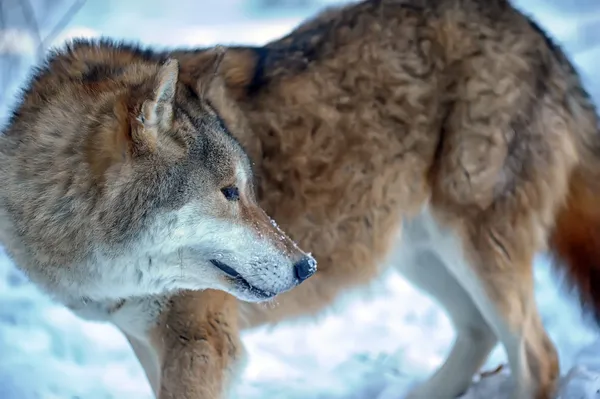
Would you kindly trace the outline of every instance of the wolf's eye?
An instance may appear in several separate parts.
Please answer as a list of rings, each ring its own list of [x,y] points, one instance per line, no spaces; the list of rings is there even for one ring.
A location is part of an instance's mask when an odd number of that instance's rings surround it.
[[[239,200],[239,191],[237,187],[233,186],[222,188],[221,191],[225,197],[228,201],[235,201]]]

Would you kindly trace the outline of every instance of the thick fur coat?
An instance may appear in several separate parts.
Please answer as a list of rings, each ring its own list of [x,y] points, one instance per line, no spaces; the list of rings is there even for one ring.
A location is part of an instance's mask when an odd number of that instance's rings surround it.
[[[58,297],[72,288],[83,297],[107,288],[102,272],[88,276],[48,272],[46,268],[62,269],[81,259],[87,246],[104,245],[128,261],[113,265],[129,282],[141,269],[139,250],[132,245],[118,246],[131,223],[142,223],[141,212],[151,205],[180,221],[189,200],[176,201],[180,178],[208,199],[195,201],[203,216],[183,224],[194,228],[156,230],[151,241],[136,239],[126,242],[151,248],[173,242],[173,231],[180,231],[192,241],[177,242],[175,254],[185,253],[185,278],[169,286],[159,284],[135,293],[115,291],[108,305],[86,297],[85,306],[72,306],[81,313],[102,314],[126,332],[159,398],[222,398],[242,357],[239,329],[320,312],[345,290],[367,284],[378,275],[393,246],[399,246],[401,256],[391,261],[409,280],[436,299],[452,319],[458,335],[446,363],[411,395],[415,398],[453,398],[463,393],[497,341],[506,348],[515,384],[513,398],[551,399],[559,375],[557,354],[544,329],[534,302],[532,265],[535,254],[549,249],[579,290],[583,303],[596,314],[600,309],[600,143],[596,112],[568,58],[534,23],[503,0],[370,0],[323,12],[280,39],[261,47],[158,51],[107,41],[80,41],[52,55],[33,80],[0,143],[0,176],[5,186],[0,198],[3,221],[2,240],[18,263],[36,281]],[[159,102],[164,72],[168,83],[175,78],[178,96],[164,128],[141,145],[127,132],[127,147],[151,151],[176,129],[179,108],[202,120],[185,131],[186,146],[169,141],[159,159],[138,167],[139,174],[110,166],[122,164],[121,126],[135,126],[143,107],[124,107],[122,121],[118,109],[104,119],[96,115],[102,104],[113,104],[111,84],[120,81],[143,92],[131,96]],[[277,296],[277,307],[252,303],[223,280],[223,265],[213,262],[208,249],[189,253],[200,231],[213,233],[202,248],[233,242],[240,257],[259,251],[276,255],[277,262],[265,263],[268,276],[253,280],[254,271],[242,268],[242,276],[273,293],[286,291],[303,279],[293,280],[295,265],[310,258],[290,241],[278,248],[269,237],[259,249],[252,244],[262,231],[280,234],[266,225],[263,209],[291,238],[318,260],[319,271],[299,286]],[[64,198],[74,189],[93,194],[108,177],[142,185],[147,196],[123,194],[116,203],[107,198],[82,196],[81,205],[105,211],[102,223],[76,212]],[[170,175],[145,176],[147,171],[178,156],[189,159],[197,135],[220,141],[198,155],[203,172],[182,168]],[[236,210],[223,220],[224,206],[214,198],[228,179],[244,187],[247,213]],[[250,239],[228,237],[229,230],[214,219],[254,232]],[[65,135],[62,128],[94,125],[93,135]],[[166,258],[155,265],[169,280],[178,264]],[[231,167],[210,168],[224,158]],[[77,291],[83,278],[89,284]],[[265,222],[254,230],[255,219]]]

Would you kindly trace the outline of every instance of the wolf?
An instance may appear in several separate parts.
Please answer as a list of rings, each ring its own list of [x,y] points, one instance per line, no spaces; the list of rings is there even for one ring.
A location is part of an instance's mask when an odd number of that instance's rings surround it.
[[[158,398],[213,399],[226,397],[245,358],[239,331],[321,313],[344,292],[366,286],[391,265],[446,310],[456,331],[456,339],[445,362],[431,377],[409,393],[409,398],[453,398],[463,394],[495,345],[501,343],[507,354],[513,380],[512,399],[552,399],[560,373],[557,353],[542,324],[534,299],[532,262],[538,252],[548,252],[580,297],[583,306],[600,320],[600,134],[595,107],[567,56],[533,21],[504,0],[367,0],[327,10],[267,45],[161,50],[109,40],[79,40],[52,54],[46,64],[37,71],[0,142],[2,243],[35,281],[80,314],[111,321],[126,334]],[[278,294],[276,306],[251,302]]]
[[[182,290],[219,289],[246,301],[264,301],[296,286],[311,276],[316,269],[316,262],[285,235],[257,204],[253,186],[251,161],[212,105],[213,97],[219,97],[219,82],[209,72],[195,82],[185,82],[179,78],[178,60],[113,65],[111,61],[115,54],[108,48],[97,54],[94,47],[77,46],[64,53],[57,53],[37,72],[0,140],[0,179],[5,184],[0,197],[0,240],[12,258],[32,280],[55,298],[83,316],[94,319],[117,317],[127,299],[130,308],[137,298],[152,298],[159,303],[161,295]]]

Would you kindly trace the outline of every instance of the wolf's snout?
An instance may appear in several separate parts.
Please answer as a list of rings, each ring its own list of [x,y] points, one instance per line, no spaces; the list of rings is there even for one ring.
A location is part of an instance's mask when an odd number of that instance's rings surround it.
[[[316,265],[317,265],[316,261],[313,257],[309,256],[303,256],[299,261],[294,264],[294,269],[295,275],[299,282],[300,283],[304,281],[313,275],[317,271]]]

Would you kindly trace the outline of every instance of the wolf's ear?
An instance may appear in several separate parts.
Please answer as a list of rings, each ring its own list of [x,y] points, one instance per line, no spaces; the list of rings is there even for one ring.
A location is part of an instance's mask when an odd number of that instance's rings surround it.
[[[143,125],[143,130],[142,134],[149,135],[155,139],[158,134],[167,131],[172,127],[173,119],[173,110],[179,71],[179,66],[177,60],[173,59],[169,59],[160,69],[157,75],[156,80],[153,97],[144,101],[137,119]]]
[[[230,96],[237,100],[244,98],[261,82],[263,73],[262,64],[267,53],[267,50],[260,48],[249,48],[245,49],[228,50],[225,55],[221,64],[219,70]]]
[[[212,49],[207,51],[206,56],[208,59],[196,84],[197,86],[197,91],[200,98],[204,99],[210,96],[212,91],[219,86],[222,86],[224,82],[221,75],[221,67],[225,58],[227,53],[225,48],[221,46],[217,46]]]
[[[222,46],[217,46],[203,53],[204,60],[197,82],[197,88],[200,98],[205,97],[216,88],[225,88],[229,96],[235,100],[240,100],[246,96],[255,77],[259,59],[259,53],[253,49],[236,49],[226,48]]]

